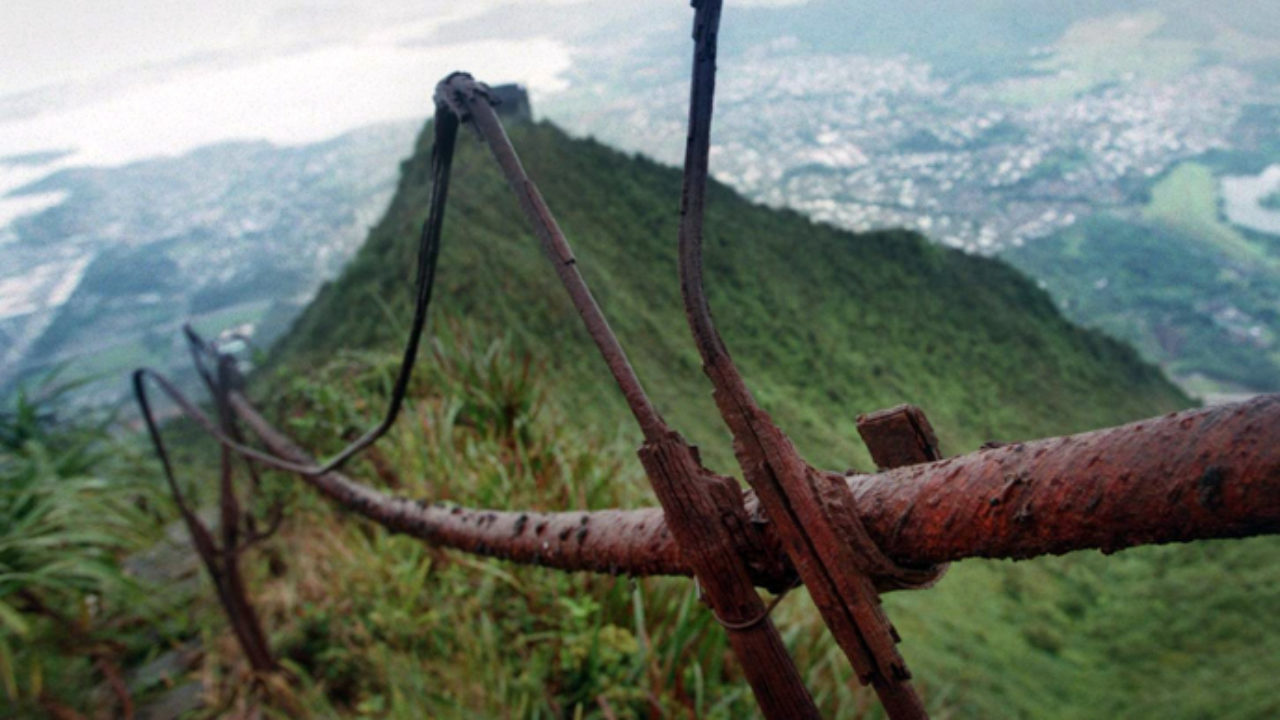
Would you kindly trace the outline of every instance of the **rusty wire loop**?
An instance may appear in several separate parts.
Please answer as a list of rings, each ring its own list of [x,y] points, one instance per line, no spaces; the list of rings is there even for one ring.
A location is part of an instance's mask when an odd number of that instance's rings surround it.
[[[397,376],[383,421],[323,463],[306,465],[256,449],[207,418],[171,381],[147,367],[134,371],[134,394],[159,455],[164,453],[144,382],[149,379],[184,412],[222,445],[246,458],[282,470],[313,477],[336,469],[388,432],[403,406],[428,312],[439,250],[451,168],[459,123],[470,120],[499,163],[590,335],[599,350],[646,438],[667,433],[667,428],[645,392],[626,355],[577,268],[571,249],[533,183],[528,178],[490,106],[492,99],[487,87],[465,73],[452,73],[436,88],[435,141],[432,156],[432,194],[419,245],[414,316]],[[217,363],[218,353],[188,326],[184,327],[195,367],[210,388],[213,380],[203,358],[209,354]]]
[[[725,620],[714,607],[709,606],[713,617],[719,625],[728,630],[739,631],[750,629],[769,619],[775,609],[789,594],[793,590],[804,584],[798,576],[789,586],[779,590],[762,611],[755,616],[746,620],[737,622]],[[705,600],[700,582],[695,575],[693,579],[696,594],[700,600]]]
[[[247,464],[254,486],[259,483],[255,463],[313,478],[330,473],[377,440],[391,427],[402,408],[429,308],[441,238],[444,212],[458,127],[464,121],[471,121],[507,176],[538,237],[646,437],[660,436],[669,431],[644,391],[628,359],[581,276],[566,240],[520,163],[490,105],[492,100],[487,87],[464,73],[452,73],[437,86],[430,207],[420,235],[413,322],[385,416],[380,423],[323,463],[305,463],[248,445],[227,408],[227,395],[243,383],[231,359],[221,353],[215,343],[206,342],[189,324],[183,327],[194,367],[213,399],[218,420],[211,418],[194,403],[170,379],[150,368],[138,368],[131,377],[135,398],[174,499],[185,506],[185,496],[176,481],[173,466],[153,411],[147,386],[148,380],[175,404],[179,410],[228,451],[238,454]],[[260,534],[249,517],[248,540],[255,541],[275,530],[281,518],[273,509],[268,529]]]

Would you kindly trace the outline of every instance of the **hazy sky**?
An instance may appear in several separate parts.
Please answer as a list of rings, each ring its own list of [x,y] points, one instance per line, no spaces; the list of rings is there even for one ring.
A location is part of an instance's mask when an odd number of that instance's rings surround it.
[[[81,0],[6,0],[6,22],[0,25],[0,157],[54,148],[77,151],[67,162],[109,165],[151,155],[176,153],[225,138],[264,138],[280,142],[312,142],[370,122],[427,115],[434,82],[453,69],[467,69],[486,79],[526,82],[536,93],[557,89],[570,62],[570,47],[550,29],[512,42],[498,39],[455,42],[434,33],[442,24],[473,17],[500,4],[497,0],[443,1],[333,2],[307,8],[285,0],[220,0],[213,2],[146,0],[85,2]],[[574,0],[535,0],[540,4],[571,4]]]
[[[0,32],[0,228],[17,216],[59,203],[61,195],[5,197],[6,193],[66,166],[113,165],[160,155],[173,155],[223,140],[263,139],[286,144],[315,142],[370,123],[428,116],[434,84],[448,72],[462,68],[489,82],[523,82],[536,96],[564,87],[575,44],[609,26],[637,30],[646,22],[691,18],[688,0],[340,0],[305,4],[288,0],[5,0]],[[3,158],[50,150],[69,151],[64,158],[41,165],[6,163]],[[731,0],[736,6],[789,5],[807,0]],[[489,37],[500,26],[508,37]]]

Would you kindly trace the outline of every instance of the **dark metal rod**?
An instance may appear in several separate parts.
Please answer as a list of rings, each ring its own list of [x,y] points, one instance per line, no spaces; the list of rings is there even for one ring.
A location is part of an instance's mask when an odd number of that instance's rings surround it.
[[[441,81],[437,93],[438,101],[449,104],[458,115],[470,121],[485,141],[519,203],[593,341],[599,350],[646,439],[661,438],[668,429],[650,401],[627,356],[613,332],[581,274],[571,247],[535,185],[530,179],[493,108],[484,86],[465,73],[455,73]]]

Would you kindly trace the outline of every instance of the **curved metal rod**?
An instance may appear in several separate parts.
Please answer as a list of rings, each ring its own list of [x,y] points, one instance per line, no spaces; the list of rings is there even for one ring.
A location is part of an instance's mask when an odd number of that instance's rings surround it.
[[[921,698],[908,681],[912,677],[896,646],[897,634],[880,605],[871,577],[862,569],[868,558],[882,555],[874,545],[863,541],[851,549],[840,536],[849,532],[868,538],[855,512],[850,525],[841,529],[830,505],[839,499],[823,497],[821,489],[830,485],[816,480],[819,474],[802,459],[788,437],[757,404],[716,330],[703,284],[702,243],[721,0],[695,0],[695,44],[679,233],[679,272],[687,319],[703,362],[703,369],[714,386],[716,403],[733,436],[736,456],[749,484],[755,489],[827,624],[863,683],[872,684],[890,719],[911,720],[928,717]]]
[[[473,508],[395,496],[358,481],[338,471],[303,478],[306,483],[338,505],[364,517],[393,532],[405,533],[434,545],[515,562],[571,571],[586,571],[637,576],[690,574],[658,508],[546,512]],[[269,423],[242,394],[232,393],[228,400],[234,411],[271,451],[301,464],[310,461],[310,455],[289,437]],[[779,584],[762,576],[762,584]]]
[[[678,243],[678,268],[687,321],[704,364],[704,370],[712,382],[721,403],[728,402],[742,412],[748,411],[760,419],[768,419],[743,380],[716,327],[705,291],[702,253],[704,220],[709,169],[710,132],[714,102],[717,38],[721,9],[721,0],[698,0],[694,31],[695,51],[682,189]]]
[[[715,85],[716,36],[720,19],[721,3],[717,1],[699,3],[695,20],[694,35],[695,43],[694,74],[691,87],[679,229],[679,274],[687,318],[704,362],[709,364],[721,358],[733,363],[715,326],[703,286],[702,246],[706,188],[709,172],[709,144]]]

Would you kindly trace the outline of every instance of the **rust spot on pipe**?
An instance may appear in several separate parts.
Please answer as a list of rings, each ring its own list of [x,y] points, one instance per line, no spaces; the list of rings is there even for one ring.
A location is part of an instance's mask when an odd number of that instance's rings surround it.
[[[1196,484],[1197,494],[1200,504],[1210,511],[1216,511],[1222,507],[1223,487],[1225,483],[1225,476],[1223,470],[1217,466],[1211,466],[1203,472]]]

